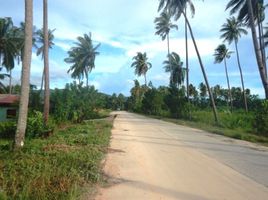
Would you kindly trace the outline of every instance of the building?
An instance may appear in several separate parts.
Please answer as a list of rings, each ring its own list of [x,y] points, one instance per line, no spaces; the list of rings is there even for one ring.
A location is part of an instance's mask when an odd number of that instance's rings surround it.
[[[0,94],[0,122],[6,121],[13,120],[17,117],[18,110],[19,96],[17,95],[4,94]]]

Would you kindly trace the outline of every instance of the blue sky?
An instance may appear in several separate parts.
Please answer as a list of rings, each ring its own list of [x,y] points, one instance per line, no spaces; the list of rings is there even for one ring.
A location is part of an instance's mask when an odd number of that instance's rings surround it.
[[[92,32],[92,38],[96,44],[101,43],[99,50],[100,54],[96,59],[96,67],[89,76],[89,80],[90,84],[95,86],[98,90],[109,94],[116,93],[121,93],[128,95],[134,79],[138,79],[142,83],[144,83],[144,77],[137,78],[134,74],[134,69],[129,67],[132,62],[132,58],[138,51],[147,52],[149,59],[153,66],[148,73],[148,80],[152,82],[154,86],[164,85],[168,85],[170,75],[164,72],[162,63],[166,56],[167,52],[166,41],[161,41],[160,37],[154,34],[155,32],[154,18],[158,16],[157,10],[158,6],[158,0],[80,0],[73,1],[59,0],[48,0],[49,8],[49,29],[56,29],[54,33],[55,37],[55,45],[50,52],[50,69],[51,87],[63,88],[65,84],[73,81],[67,71],[70,66],[63,61],[67,56],[67,52],[73,45],[77,37],[89,32]],[[228,16],[228,12],[225,12],[225,6],[229,0],[214,1],[216,0],[208,0],[204,1],[194,1],[196,12],[194,18],[190,18],[190,20],[205,67],[211,87],[218,84],[226,88],[227,87],[223,64],[214,64],[213,50],[222,42],[219,31]],[[239,47],[242,65],[245,81],[245,87],[251,89],[252,93],[257,94],[262,98],[264,95],[253,49],[250,32],[239,40]],[[12,17],[14,24],[17,25],[24,20],[24,0],[0,0],[1,5],[0,9],[1,17]],[[173,30],[171,33],[171,51],[178,53],[183,61],[185,60],[184,22],[181,18],[177,23],[179,27],[178,31]],[[189,41],[190,69],[190,82],[197,86],[203,79],[196,55],[191,41]],[[36,56],[34,51],[32,59],[31,83],[40,86],[42,73],[43,63],[41,59]],[[227,61],[230,77],[231,86],[241,86],[238,68],[236,62],[234,53],[231,58]],[[38,28],[42,28],[42,0],[34,0],[34,25]],[[21,66],[17,66],[14,70],[14,82],[19,82]],[[232,45],[227,48],[234,51],[234,46]]]

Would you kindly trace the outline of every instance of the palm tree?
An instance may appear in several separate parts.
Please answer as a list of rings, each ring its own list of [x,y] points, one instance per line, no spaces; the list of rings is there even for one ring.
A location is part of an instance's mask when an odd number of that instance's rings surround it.
[[[11,18],[0,18],[0,66],[4,66],[7,72],[9,72],[9,93],[11,94],[12,89],[11,85],[12,78],[11,74],[13,69],[15,65],[15,61],[14,63],[15,58],[19,56],[21,47],[22,47],[23,42],[23,38],[20,33],[18,28],[14,26]]]
[[[88,35],[84,33],[84,37],[79,37],[77,38],[78,42],[75,43],[77,46],[70,49],[72,50],[68,51],[69,57],[65,59],[65,62],[73,64],[68,71],[69,72],[67,73],[72,72],[71,76],[74,78],[79,78],[79,80],[85,76],[86,78],[86,85],[88,88],[88,75],[92,70],[95,66],[95,57],[100,53],[96,51],[100,44],[99,44],[94,47],[92,43],[91,34],[90,32]]]
[[[136,56],[133,57],[134,62],[132,63],[131,67],[134,67],[135,69],[135,74],[139,76],[143,75],[145,79],[145,86],[147,86],[147,82],[146,75],[147,71],[152,67],[152,64],[149,62],[148,61],[147,55],[144,51],[144,53],[138,52]]]
[[[247,100],[245,92],[243,75],[242,71],[242,67],[241,67],[239,54],[238,47],[238,41],[242,34],[247,34],[247,32],[243,27],[244,25],[233,17],[227,19],[227,23],[223,24],[221,29],[220,32],[222,32],[221,38],[222,38],[230,44],[233,42],[234,42],[235,46],[237,62],[239,69],[241,82],[242,86],[243,94],[244,101],[245,111],[248,112]]]
[[[255,27],[255,22],[258,18],[260,15],[258,14],[260,6],[261,5],[263,5],[263,0],[230,0],[228,4],[227,5],[226,9],[230,9],[230,14],[234,14],[234,13],[238,12],[238,19],[246,23],[250,27],[255,53],[256,58],[260,75],[265,92],[266,99],[268,99],[268,84],[267,71],[266,67],[264,63],[263,54],[261,46],[258,41],[257,35]]]
[[[212,107],[215,120],[215,122],[218,122],[218,116],[216,106],[214,100],[213,95],[209,86],[209,84],[205,70],[197,45],[195,40],[191,26],[187,17],[184,11],[187,3],[189,1],[185,0],[160,0],[158,11],[162,10],[169,10],[170,13],[171,11],[172,16],[175,16],[175,20],[178,20],[182,14],[184,17],[191,36],[195,49],[202,72],[203,75],[205,80],[206,85],[208,89],[209,94]]]
[[[187,99],[189,103],[190,99],[189,101],[189,94],[190,96],[189,91],[190,93],[189,88],[189,67],[188,50],[188,32],[186,18],[185,21],[185,41],[186,63],[186,85]],[[187,0],[187,2],[189,5],[192,16],[193,17],[195,13],[195,8],[191,0]],[[185,10],[185,15],[187,18],[187,5],[186,3]]]
[[[167,60],[163,62],[165,70],[165,71],[170,73],[170,85],[174,85],[178,88],[184,82],[185,74],[186,69],[182,67],[183,65],[183,61],[182,63],[180,57],[177,53],[173,52],[170,54],[169,55]]]
[[[31,64],[32,46],[32,38],[33,16],[33,0],[25,0],[25,38],[24,51],[22,65],[21,90],[20,100],[19,111],[17,127],[15,138],[14,148],[16,149],[20,148],[24,145],[24,141],[26,128],[27,121],[28,107],[29,97],[30,68]]]
[[[44,78],[45,82],[44,93],[44,111],[43,116],[44,120],[44,124],[47,125],[49,117],[50,99],[49,77],[49,47],[48,28],[48,21],[47,0],[43,0],[43,25],[44,43],[43,53],[44,55]]]
[[[233,111],[233,102],[232,98],[230,85],[229,80],[228,71],[226,61],[226,59],[229,59],[231,55],[232,52],[227,49],[225,45],[226,44],[220,44],[215,50],[214,57],[215,55],[215,63],[222,63],[220,62],[224,61],[225,70],[227,83],[228,86],[229,98],[231,106],[231,111]],[[227,104],[228,106],[228,101]]]
[[[41,55],[41,58],[44,59],[44,33],[43,29],[40,29],[35,33],[37,37],[36,36],[36,41],[34,41],[38,43],[42,46],[36,46],[37,48],[37,53],[36,51],[37,56]],[[48,33],[48,43],[49,49],[53,49],[52,48],[54,44],[53,42],[54,38],[53,31],[54,33],[55,29],[51,30],[49,28]],[[44,75],[45,69],[44,67],[41,81],[41,85],[40,94],[41,92],[43,87]]]
[[[157,35],[161,36],[162,41],[163,40],[167,39],[167,43],[168,55],[170,54],[169,37],[169,33],[171,29],[178,29],[178,26],[173,24],[172,25],[171,18],[172,17],[171,14],[168,12],[162,12],[160,15],[160,17],[156,17],[154,21],[155,25],[156,23],[155,29],[158,30],[154,33]]]

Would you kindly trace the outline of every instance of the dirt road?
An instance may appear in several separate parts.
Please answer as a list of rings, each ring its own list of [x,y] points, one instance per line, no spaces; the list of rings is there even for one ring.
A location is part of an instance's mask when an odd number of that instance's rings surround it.
[[[146,118],[142,116],[125,112],[118,112],[114,124],[114,128],[112,133],[111,148],[106,159],[104,170],[108,177],[108,186],[104,188],[100,188],[99,192],[95,199],[100,200],[168,200],[170,199],[183,200],[268,200],[268,149],[264,147],[211,134],[194,129],[176,125],[158,120]]]

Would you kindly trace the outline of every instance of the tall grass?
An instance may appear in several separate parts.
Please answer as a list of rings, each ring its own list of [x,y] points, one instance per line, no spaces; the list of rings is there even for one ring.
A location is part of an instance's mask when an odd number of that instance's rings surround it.
[[[100,181],[100,163],[107,148],[110,136],[110,130],[112,126],[111,122],[103,120],[99,121],[92,121],[61,130],[56,131],[54,135],[46,139],[36,139],[26,140],[26,145],[21,151],[11,152],[10,141],[5,140],[0,141],[0,200],[29,199],[46,199],[50,200],[57,199],[77,199],[82,190],[83,186]]]

